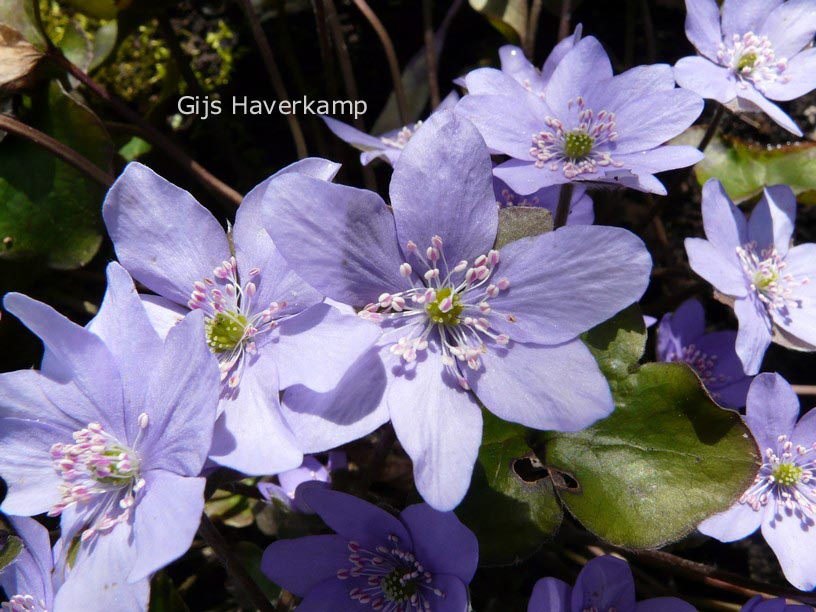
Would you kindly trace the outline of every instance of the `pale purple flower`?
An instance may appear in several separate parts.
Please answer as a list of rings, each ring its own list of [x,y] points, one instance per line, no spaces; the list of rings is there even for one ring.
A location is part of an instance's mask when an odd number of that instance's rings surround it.
[[[517,206],[540,207],[549,210],[555,216],[560,195],[560,187],[556,186],[546,187],[532,194],[526,196],[520,195],[511,190],[503,181],[494,177],[493,182],[494,193],[499,206],[503,208]],[[592,225],[594,221],[593,201],[586,192],[586,188],[582,185],[576,185],[571,197],[569,212],[566,225]]]
[[[3,612],[47,612],[53,609],[54,591],[52,582],[53,564],[52,550],[47,529],[32,518],[8,516],[8,520],[17,537],[22,541],[23,549],[11,564],[0,570],[0,586],[6,593],[9,599],[0,605]]]
[[[108,590],[125,583],[138,583],[188,550],[201,519],[205,479],[199,477],[210,447],[218,399],[217,363],[200,338],[204,331],[203,314],[197,313],[175,326],[163,341],[153,329],[129,275],[116,262],[108,266],[108,288],[99,313],[86,329],[73,323],[49,307],[20,294],[7,294],[3,305],[42,339],[46,352],[41,371],[25,370],[0,374],[0,474],[8,485],[8,494],[0,509],[12,515],[30,516],[46,512],[62,519],[57,572],[65,581],[59,593],[74,602],[74,609],[83,609],[79,602],[87,600],[87,585],[95,584]],[[146,598],[146,587],[128,593]]]
[[[768,599],[764,599],[761,595],[757,595],[750,600],[741,608],[740,612],[812,612],[812,606],[788,604],[786,600],[782,598]]]
[[[334,134],[347,143],[362,151],[360,158],[360,162],[364,167],[379,157],[384,160],[390,165],[394,165],[408,142],[422,125],[422,120],[412,123],[377,136],[367,134],[347,124],[330,117],[322,117],[327,126]],[[441,102],[432,114],[451,108],[459,101],[459,95],[453,90]]]
[[[465,612],[468,608],[468,586],[477,568],[478,544],[475,535],[450,512],[439,512],[424,504],[408,506],[397,518],[378,507],[350,495],[313,486],[304,488],[303,498],[336,534],[275,541],[265,550],[261,564],[262,570],[271,580],[303,599],[298,612],[369,610],[388,612]]]
[[[528,612],[585,612],[589,610],[601,612],[696,612],[693,606],[677,598],[669,597],[662,597],[636,602],[634,578],[627,562],[610,555],[606,555],[589,560],[579,574],[574,587],[556,578],[544,578],[537,581],[527,608]]]
[[[802,132],[790,117],[770,100],[787,101],[800,97],[816,87],[816,50],[811,46],[816,30],[816,4],[811,0],[726,0],[722,4],[722,17],[716,0],[687,0],[686,35],[701,55],[683,58],[675,66],[674,73],[678,84],[706,98],[716,100],[734,110],[764,112],[779,125],[798,136],[802,136]]]
[[[732,202],[717,179],[710,179],[703,187],[702,213],[706,239],[686,238],[685,246],[692,269],[713,285],[717,291],[732,301],[739,324],[735,348],[747,374],[757,374],[766,350],[772,340],[799,350],[816,351],[816,281],[816,248],[816,244],[791,245],[796,213],[796,200],[790,188],[782,185],[767,188],[748,220]]]
[[[656,349],[658,361],[686,363],[697,373],[709,394],[720,405],[731,408],[743,407],[752,378],[744,373],[743,366],[735,351],[736,332],[730,330],[705,333],[705,313],[699,301],[692,299],[685,302],[673,313],[668,313],[661,319],[657,332],[657,344]]]
[[[400,441],[412,460],[417,488],[428,503],[440,510],[455,508],[467,490],[481,439],[482,415],[473,393],[498,417],[538,429],[579,430],[614,410],[609,388],[589,350],[577,337],[640,298],[647,285],[652,260],[640,239],[620,227],[572,226],[493,249],[499,223],[488,152],[474,125],[450,111],[434,115],[409,144],[395,167],[390,187],[392,213],[377,194],[300,175],[283,176],[267,191],[267,228],[281,252],[308,282],[332,299],[360,308],[360,317],[379,323],[383,333],[377,347],[331,394],[284,393],[283,404],[315,437],[326,427],[307,415],[324,405],[335,406],[350,420],[362,411],[375,427],[390,417]]]
[[[283,472],[277,475],[279,484],[268,482],[262,482],[258,484],[258,489],[266,500],[271,501],[275,499],[281,502],[290,510],[306,514],[313,513],[298,493],[298,488],[301,484],[308,483],[312,486],[330,487],[332,471],[343,469],[347,466],[347,458],[345,453],[341,451],[330,451],[328,455],[326,466],[313,456],[305,456],[302,464],[297,468]]]
[[[517,75],[490,68],[477,69],[465,77],[468,93],[456,107],[456,112],[475,123],[492,152],[505,154],[512,158],[494,168],[494,174],[519,194],[529,194],[549,186],[579,181],[629,186],[642,191],[665,194],[665,188],[653,174],[691,165],[702,159],[702,154],[691,146],[662,146],[689,127],[702,111],[704,101],[692,92],[675,88],[671,67],[667,65],[640,66],[614,77],[608,56],[595,37],[587,37],[579,41],[558,62],[541,92],[530,91],[517,81]]]
[[[331,307],[286,264],[260,223],[260,207],[264,193],[278,178],[295,171],[330,181],[340,166],[323,160],[306,159],[289,166],[252,190],[240,205],[231,234],[233,253],[227,234],[214,217],[189,194],[137,163],[130,163],[111,189],[103,205],[103,215],[118,257],[136,280],[159,295],[141,296],[155,327],[163,333],[192,311],[204,312],[206,342],[221,364],[222,396],[210,457],[214,462],[250,474],[272,474],[299,466],[303,458],[296,429],[291,429],[279,410],[279,390],[298,383],[321,393],[334,387],[351,364],[372,345],[378,334],[376,327]],[[347,441],[342,427],[334,429],[339,437],[312,451],[322,451]]]
[[[776,373],[762,373],[755,378],[748,392],[745,420],[760,449],[762,464],[753,484],[730,509],[707,519],[698,527],[701,532],[726,543],[744,538],[761,528],[763,536],[774,552],[788,581],[802,591],[816,588],[816,466],[816,410],[811,410],[797,422],[800,409],[798,397],[788,383]]]

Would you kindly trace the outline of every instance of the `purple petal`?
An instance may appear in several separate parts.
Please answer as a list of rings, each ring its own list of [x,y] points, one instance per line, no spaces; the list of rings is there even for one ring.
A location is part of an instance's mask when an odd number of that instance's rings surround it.
[[[477,395],[486,408],[504,420],[519,423],[536,430],[578,431],[607,416],[615,409],[609,387],[589,349],[578,339],[556,346],[545,346],[513,342],[506,348],[493,345],[481,358],[485,368],[474,375],[467,371],[468,380]],[[565,386],[564,381],[572,378],[573,382]]]
[[[566,226],[548,234],[512,242],[501,250],[501,260],[494,274],[496,279],[507,278],[511,287],[490,302],[495,312],[504,316],[511,314],[518,320],[512,324],[500,318],[497,327],[516,341],[550,345],[563,343],[606,320],[641,297],[648,283],[651,259],[641,240],[630,232],[619,228],[591,226]]]
[[[140,295],[140,298],[152,326],[162,340],[164,340],[171,329],[181,321],[190,312],[187,308],[179,306],[178,304],[160,296],[152,295]]]
[[[135,279],[156,293],[181,304],[187,303],[193,288],[193,283],[211,275],[214,266],[229,258],[230,252],[225,232],[209,211],[199,204],[189,193],[167,181],[145,166],[133,161],[126,168],[109,191],[103,206],[103,216],[119,260]]]
[[[597,110],[604,109],[615,112],[633,104],[638,105],[643,98],[645,92],[651,93],[674,90],[675,84],[671,66],[664,64],[650,65],[638,66],[611,78],[595,89],[587,93],[588,106]]]
[[[141,431],[139,449],[144,469],[164,469],[186,476],[197,476],[202,468],[211,442],[220,385],[220,377],[216,361],[204,340],[203,314],[194,311],[169,332],[159,361],[153,364],[144,406],[132,406],[130,420],[136,423],[139,419],[138,413],[144,412],[148,417],[147,427]]]
[[[805,591],[813,590],[816,586],[816,524],[811,514],[804,514],[798,504],[793,511],[780,503],[767,508],[762,524],[762,535],[776,555],[785,578],[796,588]]]
[[[570,612],[570,603],[572,592],[572,587],[557,578],[542,578],[536,582],[528,605],[527,612]]]
[[[522,49],[512,45],[505,45],[499,49],[499,55],[501,66],[501,72],[511,77],[516,81],[534,92],[539,92],[544,88],[547,78],[526,58]],[[470,75],[466,79],[466,86],[469,93],[499,93],[501,89],[487,90],[472,89],[471,84],[476,85],[476,79],[470,80]],[[486,72],[491,69],[480,69],[471,73]],[[570,36],[567,40],[571,42],[572,38]]]
[[[323,116],[322,118],[328,128],[338,137],[342,140],[358,149],[380,151],[387,147],[379,138],[365,133],[345,123],[332,118]]]
[[[353,315],[342,314],[336,309],[326,304],[317,304],[296,316],[282,322],[272,340],[261,349],[269,352],[277,365],[280,388],[284,389],[293,385],[303,385],[319,393],[328,392],[336,386],[348,370],[374,343],[381,333],[380,327]]]
[[[702,305],[697,299],[689,299],[682,303],[673,314],[666,316],[670,317],[672,333],[677,337],[681,346],[686,346],[701,338],[705,332],[705,313]]]
[[[0,586],[10,598],[17,594],[31,595],[38,601],[44,601],[44,609],[52,608],[53,590],[52,583],[53,559],[48,530],[34,519],[26,517],[6,516],[14,532],[23,541],[23,550],[0,574]]]
[[[697,608],[677,598],[671,597],[660,597],[646,600],[636,603],[634,608],[634,612],[697,612]]]
[[[451,574],[467,584],[471,581],[476,571],[478,560],[478,542],[473,532],[462,524],[453,512],[438,512],[426,504],[416,504],[408,507],[400,514],[400,518],[410,532],[414,545],[413,551],[417,558],[425,568],[433,574]]]
[[[749,85],[747,88],[738,90],[738,98],[745,100],[766,114],[775,122],[782,127],[798,137],[802,137],[803,133],[790,116],[786,114],[783,110],[769,100],[752,86]]]
[[[348,592],[352,585],[334,578],[323,581],[308,592],[297,608],[298,612],[324,612],[328,610],[339,612],[357,612],[361,605],[351,598]]]
[[[751,241],[755,241],[760,250],[768,248],[775,248],[780,257],[785,258],[791,243],[796,216],[796,199],[791,189],[783,184],[765,188],[761,199],[752,212],[749,223],[749,237]]]
[[[763,511],[755,511],[750,505],[737,502],[726,511],[713,515],[698,525],[698,530],[705,535],[712,537],[722,542],[733,542],[747,537],[758,529],[762,521]]]
[[[547,208],[553,214],[555,214],[560,196],[560,186],[554,186],[541,189],[527,196],[522,196],[513,191],[501,180],[494,177],[493,184],[494,194],[500,207],[523,206]],[[578,182],[573,190],[570,205],[570,209],[566,225],[592,225],[594,221],[593,201],[586,192],[586,187]]]
[[[527,92],[531,91],[523,85],[523,80],[529,76],[535,76],[539,73],[529,62],[518,47],[506,46],[499,49],[499,54],[502,65],[502,71],[494,68],[479,68],[468,73],[465,77],[465,85],[468,95],[494,95],[515,97],[525,95],[521,92]],[[505,61],[513,65],[512,70],[506,70],[504,66]],[[534,86],[533,91],[539,91]]]
[[[205,479],[186,477],[162,470],[152,470],[143,474],[146,482],[143,496],[133,511],[134,523],[133,527],[135,546],[134,564],[128,577],[129,582],[141,580],[180,557],[189,549],[198,528],[204,507],[204,495]]]
[[[319,535],[274,541],[264,552],[261,562],[261,568],[265,575],[277,584],[301,598],[320,586],[323,581],[331,580],[340,585],[344,585],[336,576],[338,569],[350,568],[348,541],[345,537],[337,535]]]
[[[772,44],[774,52],[777,58],[792,58],[803,49],[811,44],[816,33],[816,8],[811,0],[788,0],[778,6],[771,12],[758,29],[754,30],[759,36],[766,35]],[[785,75],[789,76],[786,70]]]
[[[347,494],[313,486],[303,488],[303,499],[324,521],[332,529],[349,540],[354,541],[366,548],[373,550],[389,541],[389,537],[395,536],[400,540],[394,544],[404,549],[412,547],[412,540],[409,533],[398,519],[379,507]]]
[[[315,481],[328,483],[331,479],[329,470],[313,456],[306,456],[303,460],[302,464],[297,468],[280,473],[278,477],[283,491],[294,493],[298,486],[305,482],[311,482]]]
[[[498,215],[492,188],[492,166],[489,153],[474,125],[450,111],[433,114],[409,143],[394,170],[390,186],[390,194],[400,245],[405,253],[405,245],[411,240],[422,250],[431,246],[433,236],[440,236],[444,242],[444,254],[449,262],[470,261],[489,251],[496,237],[498,225]]]
[[[282,409],[285,421],[297,437],[298,447],[304,452],[321,452],[360,438],[372,432],[390,419],[384,399],[387,377],[378,349],[373,348],[349,368],[337,386],[327,393],[318,393],[300,385],[289,387],[284,393],[282,399]]]
[[[747,296],[749,297],[737,299],[734,305],[734,310],[738,320],[739,326],[736,342],[736,351],[743,365],[745,373],[751,375],[758,373],[765,353],[772,339],[771,325],[762,303],[752,295]]]
[[[436,347],[431,344],[424,360],[398,366],[398,373],[387,388],[386,396],[392,420],[398,439],[413,462],[415,483],[424,500],[432,507],[441,511],[451,510],[457,506],[467,491],[481,440],[482,428],[482,414],[472,395],[463,391],[445,370]]]
[[[778,374],[774,373],[764,373],[757,376],[753,381],[748,392],[745,421],[756,439],[760,449],[764,453],[766,448],[778,449],[778,436],[784,435],[790,438],[794,431],[800,408],[799,399],[787,381]]]
[[[732,202],[719,180],[711,178],[703,185],[702,204],[702,210],[705,233],[708,241],[720,251],[723,256],[737,258],[735,249],[744,245],[749,241],[748,225],[744,215]]]
[[[394,220],[381,198],[375,193],[330,183],[295,174],[287,174],[271,183],[265,195],[266,228],[281,253],[301,277],[325,295],[344,303],[359,306],[376,301],[381,292],[403,286],[404,281],[398,272],[403,259],[398,248]]]
[[[713,361],[713,365],[708,369],[711,380],[704,380],[709,392],[718,404],[728,407],[737,408],[745,405],[746,397],[751,378],[745,375],[742,364],[735,349],[736,332],[730,330],[710,333],[698,338],[694,343],[695,347],[706,356],[707,360]]]
[[[686,238],[684,243],[690,266],[696,273],[714,286],[717,290],[726,295],[744,299],[748,292],[747,282],[744,272],[736,261],[736,250],[734,257],[726,257],[709,241],[697,238]]]
[[[737,80],[730,70],[704,58],[696,56],[681,58],[674,67],[674,77],[680,87],[687,89],[704,98],[716,100],[723,104],[727,104],[738,95]]]
[[[787,82],[781,81],[771,81],[764,84],[765,95],[770,99],[780,101],[788,101],[801,97],[816,88],[816,49],[810,48],[794,56],[788,63],[783,75]]]
[[[793,434],[791,440],[795,446],[802,445],[808,447],[816,443],[816,410],[811,409],[801,418],[794,428]]]
[[[685,24],[685,29],[687,37],[697,50],[710,59],[716,60],[719,46],[722,41],[722,33],[720,27],[720,10],[715,0],[686,0],[687,14]]]
[[[757,32],[767,17],[774,9],[782,4],[783,0],[725,0],[722,9],[722,30],[723,36],[727,41],[734,35],[741,36],[750,31]]]
[[[610,79],[613,75],[611,64],[607,55],[599,41],[591,36],[582,39],[565,55],[554,70],[546,89],[546,95],[547,105],[555,112],[554,116],[563,117],[569,115],[570,101],[581,95],[592,90],[598,82]]]
[[[529,161],[511,159],[496,166],[493,171],[494,176],[506,183],[512,190],[521,195],[527,195],[549,187],[559,186],[570,181],[561,169],[552,170],[547,166],[538,169],[531,158]]]
[[[572,592],[571,602],[573,610],[597,609],[602,610],[613,608],[617,610],[633,610],[635,605],[635,591],[632,573],[627,562],[610,555],[593,558],[580,572]]]
[[[800,605],[788,605],[786,600],[781,598],[773,599],[763,599],[762,595],[757,595],[747,602],[740,610],[740,612],[812,612],[812,606]]]
[[[646,151],[642,151],[635,153],[616,155],[615,159],[638,175],[650,174],[690,166],[695,164],[704,158],[704,154],[694,147],[677,145],[668,145],[659,147]],[[665,192],[665,188],[660,190]]]
[[[467,586],[457,576],[440,574],[433,577],[433,586],[444,594],[442,598],[433,593],[426,594],[426,599],[430,602],[431,610],[442,612],[459,612],[469,609],[469,602]]]
[[[582,37],[582,24],[579,23],[575,28],[573,34],[558,42],[546,59],[541,69],[541,78],[545,83],[549,81],[555,69],[565,56],[570,51],[579,43]]]

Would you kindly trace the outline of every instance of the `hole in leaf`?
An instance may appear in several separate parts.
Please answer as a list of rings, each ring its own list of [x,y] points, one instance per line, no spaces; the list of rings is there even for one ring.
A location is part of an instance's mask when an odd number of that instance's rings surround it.
[[[549,475],[552,480],[554,485],[557,489],[564,490],[571,493],[578,494],[582,494],[582,488],[580,484],[574,476],[568,472],[560,470],[551,466],[547,466],[547,470]]]
[[[549,474],[547,468],[542,464],[538,458],[533,455],[518,459],[514,459],[511,465],[511,468],[518,478],[527,483],[534,483],[542,479],[548,478]]]

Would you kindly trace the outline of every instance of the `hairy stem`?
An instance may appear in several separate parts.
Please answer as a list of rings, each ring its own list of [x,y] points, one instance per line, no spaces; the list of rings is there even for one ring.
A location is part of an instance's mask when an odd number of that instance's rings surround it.
[[[524,53],[530,61],[534,61],[535,45],[540,21],[540,17],[543,6],[543,0],[533,0],[528,17],[527,27],[524,39]],[[570,0],[564,0],[568,4]]]
[[[717,103],[715,113],[704,135],[697,148],[703,153],[716,134],[724,116],[725,108],[722,104]]]
[[[438,107],[441,101],[441,95],[438,77],[438,69],[437,52],[435,48],[435,36],[433,26],[433,19],[432,4],[431,0],[423,0],[422,8],[423,24],[423,32],[427,74],[430,95],[431,109],[434,110]]]
[[[566,224],[569,214],[571,201],[574,190],[574,183],[564,183],[561,187],[554,222],[554,229],[562,227]]]

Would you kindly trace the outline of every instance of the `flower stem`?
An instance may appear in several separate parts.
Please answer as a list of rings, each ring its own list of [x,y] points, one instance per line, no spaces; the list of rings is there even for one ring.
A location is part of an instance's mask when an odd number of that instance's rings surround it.
[[[558,229],[566,224],[569,214],[571,201],[574,189],[574,183],[564,183],[561,187],[553,227],[554,229]]]
[[[235,555],[224,538],[206,514],[203,513],[199,533],[221,561],[232,578],[237,584],[240,590],[247,595],[256,609],[262,612],[275,612],[275,608],[260,588],[251,577]]]
[[[793,390],[797,395],[804,396],[816,396],[816,385],[792,385]]]
[[[725,108],[723,105],[718,103],[713,117],[704,135],[697,148],[703,153],[716,134],[724,115]]]
[[[109,188],[114,181],[113,177],[73,149],[51,137],[9,115],[0,113],[0,130],[12,133],[25,139],[50,152],[60,159],[86,175],[105,188]]]
[[[432,4],[431,0],[423,0],[422,8],[424,44],[426,60],[426,65],[428,80],[431,105],[431,109],[434,110],[438,107],[441,101],[441,96],[438,78],[438,70],[437,51],[435,48],[435,36],[433,26],[433,21]]]
[[[125,102],[109,92],[63,55],[60,51],[55,49],[50,52],[50,56],[57,64],[110,106],[120,115],[132,123],[140,127],[147,140],[159,148],[197,179],[201,184],[210,189],[223,200],[236,206],[240,205],[242,198],[240,194],[213,175],[185,153],[176,144],[128,106]]]

